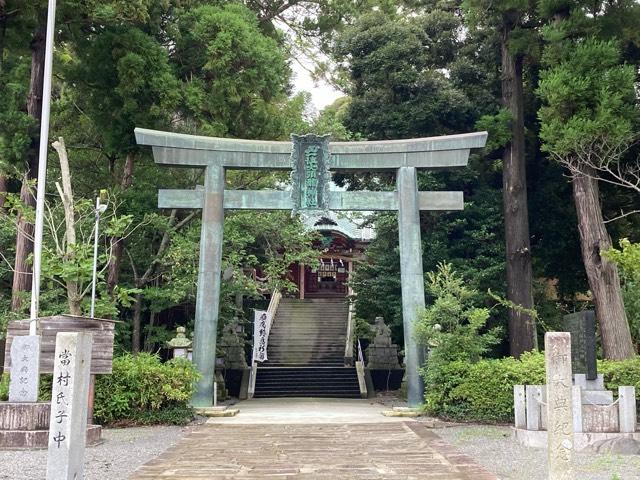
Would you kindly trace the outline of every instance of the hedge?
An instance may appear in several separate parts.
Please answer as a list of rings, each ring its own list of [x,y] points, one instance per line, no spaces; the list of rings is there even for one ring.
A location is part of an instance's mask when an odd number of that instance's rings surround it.
[[[98,376],[95,390],[94,417],[97,423],[109,424],[120,423],[148,424],[159,423],[170,423],[177,424],[188,423],[193,417],[189,402],[194,391],[195,383],[199,376],[192,362],[181,358],[162,363],[158,356],[145,353],[134,355],[127,354],[114,358],[112,374]]]
[[[156,424],[187,424],[193,417],[193,412],[189,405],[189,401],[194,391],[194,386],[199,374],[192,363],[183,359],[175,359],[163,364],[158,356],[144,353],[135,356],[128,354],[113,358],[113,373],[109,375],[99,375],[96,380],[94,406],[94,418],[97,423],[105,425]],[[50,400],[52,381],[51,375],[41,375],[39,400],[44,401]],[[9,376],[5,373],[0,380],[0,401],[6,401],[8,397]]]
[[[475,421],[492,423],[513,421],[513,384],[545,384],[544,353],[525,353],[519,360],[509,357],[501,359],[486,359],[473,364],[466,362],[451,362],[433,371],[423,371],[425,382],[425,410],[431,414],[452,420]],[[619,385],[633,385],[640,393],[640,356],[630,360],[620,361],[598,361],[598,372],[604,374],[606,387],[616,393]]]

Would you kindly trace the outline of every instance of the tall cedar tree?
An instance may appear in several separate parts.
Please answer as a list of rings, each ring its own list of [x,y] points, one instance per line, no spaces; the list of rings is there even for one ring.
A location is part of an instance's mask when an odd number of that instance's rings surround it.
[[[523,67],[530,46],[535,43],[535,18],[533,5],[527,0],[514,0],[495,2],[488,0],[468,0],[465,5],[471,21],[494,29],[499,33],[501,56],[502,93],[501,103],[510,115],[510,138],[503,151],[503,203],[505,230],[506,256],[507,299],[519,307],[510,309],[508,325],[511,356],[518,357],[523,353],[537,348],[536,322],[534,318],[525,311],[534,307],[532,281],[532,258],[530,241],[526,178]]]
[[[630,358],[635,354],[623,302],[617,266],[602,256],[601,252],[611,247],[611,239],[604,222],[598,176],[588,164],[584,155],[610,155],[601,146],[627,142],[637,127],[638,117],[634,67],[623,63],[619,44],[627,50],[637,50],[637,41],[624,39],[625,29],[611,29],[611,19],[640,18],[640,9],[635,2],[618,2],[614,5],[607,2],[580,2],[569,9],[555,2],[541,2],[541,12],[552,21],[546,31],[548,42],[543,59],[548,68],[542,73],[539,92],[544,104],[539,111],[543,148],[562,164],[569,167],[577,214],[583,260],[598,319],[605,358],[614,359]],[[621,35],[611,40],[611,35]]]

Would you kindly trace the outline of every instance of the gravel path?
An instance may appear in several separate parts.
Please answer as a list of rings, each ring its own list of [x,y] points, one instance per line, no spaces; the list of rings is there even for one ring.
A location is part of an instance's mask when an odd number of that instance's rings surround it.
[[[546,450],[525,447],[516,442],[511,436],[510,427],[500,426],[475,426],[459,426],[444,428],[437,428],[433,431],[497,475],[503,480],[547,480],[546,461]],[[574,460],[576,478],[580,480],[640,480],[640,456],[636,455],[625,456],[605,454],[577,453]]]
[[[104,444],[87,448],[86,452],[85,475],[86,480],[115,480],[126,479],[139,466],[155,457],[177,442],[189,427],[141,427],[118,429],[103,429]],[[0,480],[32,480],[45,478],[46,472],[46,449],[44,450],[18,451],[0,451]]]

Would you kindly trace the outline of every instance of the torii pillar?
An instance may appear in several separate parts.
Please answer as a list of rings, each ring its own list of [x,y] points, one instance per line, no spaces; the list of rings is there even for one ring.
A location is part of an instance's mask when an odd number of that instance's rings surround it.
[[[141,129],[135,129],[137,144],[153,146],[155,163],[205,168],[204,190],[159,190],[159,208],[202,208],[202,224],[196,306],[193,361],[202,375],[191,403],[197,407],[212,406],[222,255],[224,209],[293,210],[398,211],[406,374],[409,406],[418,406],[423,402],[424,386],[418,370],[423,361],[415,336],[415,324],[425,306],[419,211],[460,210],[464,207],[462,192],[418,192],[417,170],[467,166],[470,149],[484,147],[487,137],[486,132],[405,140],[360,142],[329,142],[328,138],[311,135],[301,137],[293,136],[294,144],[285,142],[239,140],[187,135]],[[226,168],[241,169],[292,170],[293,192],[269,190],[249,191],[224,190]],[[359,171],[394,171],[396,175],[396,191],[329,191],[330,171]]]

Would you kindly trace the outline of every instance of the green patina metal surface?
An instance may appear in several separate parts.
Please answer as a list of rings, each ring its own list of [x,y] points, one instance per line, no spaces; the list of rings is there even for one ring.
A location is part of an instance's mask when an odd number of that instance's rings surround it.
[[[463,208],[462,192],[419,192],[417,182],[417,168],[431,169],[466,166],[471,149],[484,147],[487,137],[486,132],[405,140],[367,142],[329,142],[328,137],[292,135],[293,143],[279,142],[212,138],[141,129],[135,129],[138,144],[153,146],[154,160],[160,164],[206,168],[206,180],[203,190],[159,190],[159,208],[202,208],[203,223],[201,237],[193,358],[202,376],[192,402],[194,406],[203,407],[212,405],[222,251],[222,229],[225,209],[266,209],[302,211],[343,210],[375,211],[386,210],[398,212],[405,355],[409,406],[417,406],[423,402],[423,386],[418,370],[423,361],[423,352],[415,342],[415,323],[425,306],[419,215],[420,210],[459,210]],[[224,190],[224,172],[225,168],[292,170],[293,191],[244,191]],[[392,192],[349,191],[347,192],[329,191],[330,171],[395,171],[397,188]]]
[[[293,144],[291,155],[291,180],[292,188],[291,197],[293,201],[293,211],[326,211],[329,207],[329,185],[330,181],[329,160],[329,136],[319,136],[311,134],[302,136],[293,134],[291,137]]]

